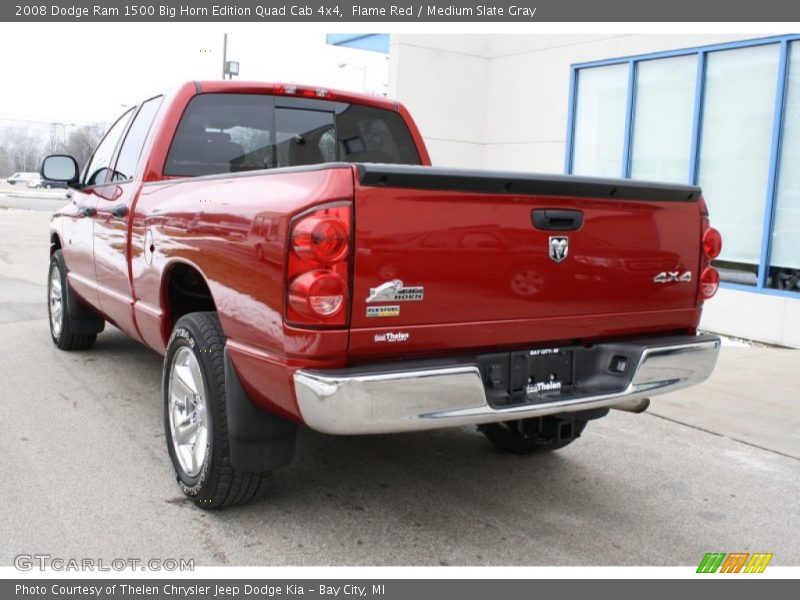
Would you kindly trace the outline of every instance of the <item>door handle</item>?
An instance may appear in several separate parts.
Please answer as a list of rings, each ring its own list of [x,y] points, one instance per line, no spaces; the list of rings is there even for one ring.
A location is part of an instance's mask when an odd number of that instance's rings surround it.
[[[128,208],[126,204],[118,204],[112,208],[110,212],[113,217],[124,218],[128,213]]]
[[[534,227],[541,230],[556,231],[573,231],[579,229],[583,223],[583,212],[576,210],[550,209],[534,209],[532,212],[532,220]]]
[[[80,207],[80,214],[85,217],[93,217],[96,215],[97,211],[95,207],[90,206]]]

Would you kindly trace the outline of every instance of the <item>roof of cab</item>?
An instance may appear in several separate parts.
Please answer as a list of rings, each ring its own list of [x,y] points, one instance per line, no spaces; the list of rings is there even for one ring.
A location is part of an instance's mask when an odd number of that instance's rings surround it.
[[[192,82],[198,93],[235,93],[268,94],[310,98],[324,100],[348,102],[392,110],[398,110],[397,102],[379,96],[334,89],[323,86],[317,86],[295,83],[284,83],[229,80],[215,80],[213,81],[196,81]]]

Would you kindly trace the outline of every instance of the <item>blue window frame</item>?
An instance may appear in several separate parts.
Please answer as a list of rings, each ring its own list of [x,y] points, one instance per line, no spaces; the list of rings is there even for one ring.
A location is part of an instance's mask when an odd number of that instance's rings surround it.
[[[696,75],[694,85],[694,106],[691,128],[691,143],[687,151],[689,155],[689,170],[688,183],[695,185],[699,182],[704,102],[704,93],[706,89],[708,58],[710,53],[766,45],[777,45],[779,54],[775,87],[775,102],[771,126],[771,140],[769,144],[769,166],[766,188],[764,192],[764,207],[758,268],[753,286],[727,282],[721,284],[726,288],[777,295],[799,299],[798,291],[789,291],[768,287],[770,275],[770,255],[781,162],[781,144],[786,114],[787,90],[790,65],[789,57],[793,43],[800,44],[800,33],[720,44],[575,64],[571,67],[565,165],[565,173],[573,173],[575,153],[576,116],[579,88],[579,77],[581,70],[614,65],[627,65],[627,91],[625,99],[625,117],[623,131],[619,132],[623,138],[621,146],[620,177],[630,178],[631,174],[633,136],[636,101],[636,84],[637,66],[642,62],[682,56],[696,56]],[[800,64],[793,64],[793,79],[797,79],[800,69]]]

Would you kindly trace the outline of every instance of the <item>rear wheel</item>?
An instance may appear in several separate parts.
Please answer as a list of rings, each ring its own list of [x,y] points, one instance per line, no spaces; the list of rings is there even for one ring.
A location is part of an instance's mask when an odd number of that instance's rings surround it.
[[[496,423],[480,426],[479,430],[496,446],[508,452],[521,455],[558,450],[570,444],[580,436],[588,421],[572,416],[546,416],[544,417]]]
[[[77,315],[72,313],[87,310],[79,307],[76,299],[71,297],[67,279],[67,271],[61,250],[56,250],[51,258],[48,279],[48,312],[51,336],[54,343],[58,348],[65,350],[81,350],[90,348],[96,341],[97,333],[80,333],[76,328],[77,319],[86,319],[86,315]],[[102,322],[101,318],[91,315],[90,319]]]
[[[220,508],[250,501],[263,495],[267,489],[269,472],[250,473],[236,470],[231,463],[227,417],[224,359],[225,339],[216,312],[195,312],[184,316],[176,323],[165,356],[162,384],[164,407],[164,422],[168,449],[179,487],[197,506],[206,509]]]

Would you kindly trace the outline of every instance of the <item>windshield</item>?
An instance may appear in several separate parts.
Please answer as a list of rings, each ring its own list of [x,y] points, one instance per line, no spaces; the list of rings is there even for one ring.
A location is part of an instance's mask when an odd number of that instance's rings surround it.
[[[166,161],[164,173],[171,176],[195,176],[314,164],[338,161],[387,163],[420,165],[420,160],[413,139],[401,116],[393,111],[355,104],[281,97],[277,104],[274,96],[245,94],[200,94],[191,100],[179,124]]]

